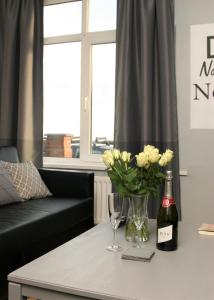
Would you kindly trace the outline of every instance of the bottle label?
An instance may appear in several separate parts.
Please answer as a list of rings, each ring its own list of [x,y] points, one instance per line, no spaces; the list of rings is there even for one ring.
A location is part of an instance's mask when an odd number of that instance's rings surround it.
[[[165,196],[164,195],[162,202],[162,207],[166,208],[171,206],[172,205],[176,204],[175,203],[175,201],[173,197],[169,198]]]
[[[158,243],[166,242],[172,240],[173,226],[174,225],[170,225],[162,228],[158,228]]]

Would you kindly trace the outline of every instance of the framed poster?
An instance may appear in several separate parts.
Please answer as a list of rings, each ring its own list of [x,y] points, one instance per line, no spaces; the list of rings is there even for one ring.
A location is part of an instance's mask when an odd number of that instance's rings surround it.
[[[190,118],[191,128],[196,129],[214,129],[214,24],[201,24],[199,25],[192,25],[190,29],[190,57],[191,79],[191,104],[190,111],[191,115]]]

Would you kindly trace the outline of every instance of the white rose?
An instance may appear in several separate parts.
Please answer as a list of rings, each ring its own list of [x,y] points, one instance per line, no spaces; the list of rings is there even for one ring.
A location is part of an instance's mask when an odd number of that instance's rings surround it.
[[[131,153],[126,152],[128,151],[123,151],[121,154],[121,158],[123,162],[129,162],[130,161]]]
[[[139,154],[135,156],[136,158],[138,168],[139,167],[147,167],[149,166],[148,155],[143,152],[139,153]]]
[[[117,149],[113,149],[112,152],[114,159],[117,160],[120,158],[120,151]]]
[[[160,156],[159,151],[159,149],[155,148],[154,149],[153,148],[149,154],[149,160],[151,163],[155,163],[159,161]]]
[[[173,151],[169,149],[167,149],[165,153],[165,155],[167,159],[168,163],[171,162],[171,161],[173,157]]]
[[[159,165],[162,166],[162,167],[167,165],[168,163],[168,162],[167,158],[165,154],[166,153],[162,154],[159,161]]]

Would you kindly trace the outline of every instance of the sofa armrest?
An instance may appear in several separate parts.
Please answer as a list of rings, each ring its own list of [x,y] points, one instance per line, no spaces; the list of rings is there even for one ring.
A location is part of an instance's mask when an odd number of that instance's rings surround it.
[[[91,197],[93,200],[94,194],[94,173],[88,172],[82,172],[66,170],[47,169],[43,168],[44,169],[39,169],[39,173],[52,194],[55,196],[68,197],[73,197],[80,198]]]

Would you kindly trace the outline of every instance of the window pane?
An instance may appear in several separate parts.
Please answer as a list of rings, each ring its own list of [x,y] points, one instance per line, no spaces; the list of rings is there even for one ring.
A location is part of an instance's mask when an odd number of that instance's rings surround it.
[[[80,69],[81,47],[81,42],[75,42],[73,43],[68,43],[48,45],[44,45],[44,134],[47,138],[46,147],[49,151],[47,156],[53,156],[78,157],[79,155],[80,118]],[[69,144],[69,136],[72,137],[72,142],[73,144],[75,139],[75,145]],[[68,154],[64,156],[62,147],[66,147],[65,152]],[[72,153],[69,154],[72,148]]]
[[[81,31],[81,27],[82,5],[82,1],[76,1],[74,2],[66,3],[54,5],[44,6],[44,37],[49,37],[63,35],[73,34],[80,33]]]
[[[91,152],[95,154],[99,154],[113,145],[114,129],[114,117],[115,95],[115,43],[110,44],[94,45],[92,49],[92,79],[93,77],[92,86],[92,148]]]
[[[89,31],[96,31],[111,30],[116,29],[116,0],[90,0],[89,3]]]

